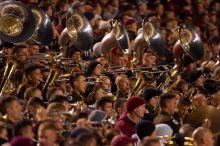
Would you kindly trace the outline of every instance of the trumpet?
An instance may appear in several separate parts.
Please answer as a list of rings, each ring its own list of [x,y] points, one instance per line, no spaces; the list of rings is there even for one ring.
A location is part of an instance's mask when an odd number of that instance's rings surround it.
[[[195,146],[194,139],[190,137],[185,137],[181,134],[178,134],[174,136],[166,135],[162,136],[158,136],[158,138],[162,140],[163,143],[167,146],[175,146],[176,144],[184,146]]]

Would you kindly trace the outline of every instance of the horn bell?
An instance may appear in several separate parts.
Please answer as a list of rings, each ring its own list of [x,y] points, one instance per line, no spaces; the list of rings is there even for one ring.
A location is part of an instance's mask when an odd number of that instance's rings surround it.
[[[30,7],[33,14],[34,14],[36,23],[37,26],[34,34],[32,38],[35,41],[43,45],[47,45],[50,44],[53,39],[53,30],[51,22],[47,14],[45,13],[40,9],[36,7]]]
[[[80,50],[87,51],[91,49],[93,45],[93,32],[92,27],[86,17],[78,11],[73,11],[75,12],[69,12],[69,14],[67,14],[67,30],[71,39],[76,47],[80,49]]]
[[[170,53],[166,48],[164,44],[164,42],[160,33],[159,27],[157,26],[156,22],[152,21],[154,20],[147,19],[149,20],[144,20],[142,28],[143,28],[143,35],[145,40],[150,48],[157,53],[162,56],[169,57],[170,55]]]
[[[180,43],[182,47],[186,54],[190,56],[191,58],[195,60],[199,60],[203,58],[204,54],[204,50],[203,47],[202,42],[198,34],[194,30],[192,25],[181,25],[179,29],[179,37]]]
[[[19,43],[24,42],[30,38],[33,34],[35,30],[36,24],[35,26],[35,21],[34,16],[28,7],[23,4],[23,3],[16,1],[8,1],[0,3],[0,39],[12,43]]]

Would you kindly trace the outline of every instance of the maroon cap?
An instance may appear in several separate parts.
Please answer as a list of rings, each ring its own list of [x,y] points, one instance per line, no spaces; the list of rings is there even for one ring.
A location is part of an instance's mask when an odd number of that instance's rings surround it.
[[[144,104],[145,104],[145,103],[144,99],[143,99],[139,97],[129,97],[129,98],[126,103],[126,108],[127,112],[130,112],[136,108]]]

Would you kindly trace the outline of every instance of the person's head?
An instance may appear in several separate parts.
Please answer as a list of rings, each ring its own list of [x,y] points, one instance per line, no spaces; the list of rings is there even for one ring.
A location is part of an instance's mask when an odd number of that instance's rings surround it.
[[[23,45],[17,45],[15,46],[14,47],[12,53],[12,54],[16,56],[15,58],[20,62],[25,63],[27,60],[28,54],[29,54],[27,46]]]
[[[29,87],[31,88],[27,88],[25,91],[24,95],[24,99],[27,101],[32,97],[37,97],[41,99],[42,101],[43,99],[41,90],[35,87]]]
[[[140,145],[141,146],[160,146],[161,145],[159,139],[155,138],[147,137],[146,138],[145,137]]]
[[[70,77],[70,84],[75,92],[78,92],[82,94],[86,92],[85,91],[87,86],[85,75],[81,73],[74,73],[76,74],[72,74]]]
[[[195,145],[198,146],[214,146],[213,134],[212,133],[209,129],[202,127],[197,128],[193,133],[192,136],[195,141]]]
[[[105,76],[101,76],[99,79],[99,81],[102,83],[100,83],[102,88],[107,92],[110,92],[111,90],[111,81],[109,77]]]
[[[176,105],[177,107],[176,100],[176,96],[173,94],[167,93],[165,93],[161,95],[159,101],[159,103],[161,110],[168,112],[171,116],[172,115],[175,113]]]
[[[123,93],[129,93],[130,89],[130,85],[128,77],[125,75],[121,75],[117,76],[117,77],[115,81],[118,91],[122,92]]]
[[[42,79],[41,71],[39,66],[34,64],[27,64],[24,68],[25,75],[29,83],[37,85],[40,84],[40,83]]]
[[[81,113],[78,113],[75,115],[76,127],[87,128],[89,127],[88,118],[88,113],[84,112],[79,112]]]
[[[179,130],[179,133],[183,134],[185,137],[192,137],[192,134],[195,129],[192,125],[188,124],[185,124],[181,126]]]
[[[97,144],[96,136],[91,133],[82,133],[84,134],[80,134],[76,139],[76,143],[77,142],[83,146],[96,146]]]
[[[145,100],[147,103],[148,104],[152,107],[155,108],[158,106],[159,102],[159,96],[161,93],[161,91],[155,88],[146,88],[144,91],[143,95],[142,96]]]
[[[141,140],[145,137],[148,136],[153,138],[157,138],[157,135],[155,130],[155,126],[151,121],[145,120],[141,120],[140,122],[136,124],[135,129],[136,127],[136,132],[140,140]]]
[[[54,96],[47,101],[50,103],[55,103],[53,102],[57,103],[55,102],[63,104],[65,107],[65,108],[67,112],[70,108],[70,105],[68,101],[68,98],[66,96],[60,95],[56,95],[58,96]]]
[[[32,139],[34,138],[34,134],[32,130],[32,122],[30,120],[22,119],[24,120],[17,121],[14,126],[14,136],[22,136]]]
[[[72,54],[72,58],[74,61],[78,61],[81,60],[81,51],[75,47],[72,47],[71,50],[73,51]]]
[[[126,99],[120,98],[119,98],[115,100],[114,103],[114,108],[117,114],[120,115],[121,115],[121,114],[124,110],[125,109],[125,105]]]
[[[187,92],[189,88],[188,83],[184,80],[180,80],[177,85],[177,89],[181,91],[180,92],[186,93]]]
[[[198,86],[202,87],[205,80],[205,78],[201,70],[195,70],[190,74],[190,78],[191,82],[192,82],[197,86]]]
[[[110,115],[111,117],[113,105],[112,97],[108,96],[104,96],[100,98],[96,101],[96,109],[102,110],[103,111],[107,113],[109,117]]]
[[[178,104],[178,113],[181,117],[185,117],[187,114],[188,116],[189,110],[191,103],[188,97],[186,97],[182,96],[178,101],[177,106]]]
[[[54,103],[50,103],[47,108],[46,112],[47,114],[47,118],[52,121],[54,122],[54,124],[58,130],[62,130],[63,128],[63,121],[65,121],[66,116],[62,114],[58,114],[61,113],[65,113],[66,111],[66,110],[65,106],[61,103],[57,102],[52,102]]]
[[[48,101],[52,99],[50,98],[54,98],[56,96],[63,96],[64,94],[64,93],[63,89],[62,89],[58,87],[51,87],[53,88],[49,88],[47,92],[46,97]]]
[[[89,76],[100,76],[102,71],[102,67],[101,63],[100,63],[96,61],[95,61],[93,62],[92,62],[88,65],[87,70]]]
[[[29,115],[30,120],[31,118],[35,121],[43,120],[41,118],[40,120],[41,116],[42,115],[46,115],[45,107],[44,106],[44,102],[40,99],[36,97],[32,97],[28,100],[26,108],[26,111]]]
[[[56,144],[57,138],[57,132],[58,132],[56,127],[53,123],[49,122],[43,122],[45,123],[41,123],[38,130],[38,139],[40,146],[54,146]]]
[[[148,51],[144,52],[142,60],[142,63],[143,65],[148,67],[149,66],[150,67],[156,64],[156,58],[154,54],[151,52],[149,51],[147,52]]]
[[[111,142],[111,146],[134,146],[134,144],[136,141],[136,140],[129,137],[125,135],[118,135],[114,137]]]
[[[30,42],[27,42],[27,45],[28,51],[30,55],[34,55],[38,53],[39,53],[40,48],[39,44],[32,41],[28,41]]]
[[[193,105],[196,107],[204,106],[207,105],[207,101],[206,97],[202,94],[196,94],[193,98]]]
[[[8,119],[12,122],[15,122],[21,119],[22,118],[21,113],[21,104],[19,102],[18,98],[14,96],[4,96],[6,97],[2,97],[0,104],[1,109],[1,113],[4,115],[7,115]]]
[[[143,99],[139,97],[129,97],[127,101],[126,102],[126,111],[130,114],[136,117],[141,119],[142,118],[143,118],[146,108],[145,107],[145,103],[144,99]]]

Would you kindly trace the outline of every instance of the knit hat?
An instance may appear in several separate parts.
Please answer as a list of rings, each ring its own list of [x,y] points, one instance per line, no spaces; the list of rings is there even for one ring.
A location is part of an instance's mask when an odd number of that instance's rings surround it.
[[[138,140],[129,137],[125,135],[118,135],[114,137],[111,142],[111,146],[125,146],[131,143],[133,144]]]
[[[87,73],[89,77],[94,69],[95,69],[98,64],[102,64],[101,63],[97,61],[93,61],[95,62],[91,62],[88,66],[87,69]]]
[[[159,96],[162,92],[162,91],[156,88],[146,88],[144,91],[142,96],[145,100],[146,101],[152,100],[150,99],[155,96]]]
[[[142,98],[138,97],[129,97],[129,98],[126,102],[126,108],[127,112],[131,112],[132,111],[136,108],[144,104],[145,104],[145,102]]]
[[[21,136],[18,136],[14,137],[11,141],[11,146],[34,146],[34,144],[32,140],[26,137]]]
[[[190,75],[190,80],[191,82],[195,82],[201,75],[203,75],[202,71],[197,69],[198,70],[194,70]]]
[[[106,119],[107,115],[104,111],[98,110],[93,110],[89,115],[88,119],[90,122],[90,123],[94,124],[98,124],[102,122]]]
[[[140,140],[142,140],[144,137],[149,136],[155,131],[155,125],[150,121],[146,120],[142,120],[134,127],[136,128],[136,132]]]
[[[171,127],[169,125],[165,124],[157,124],[156,127],[156,131],[159,137],[160,136],[166,136],[164,135],[172,136],[173,135],[173,131]]]

